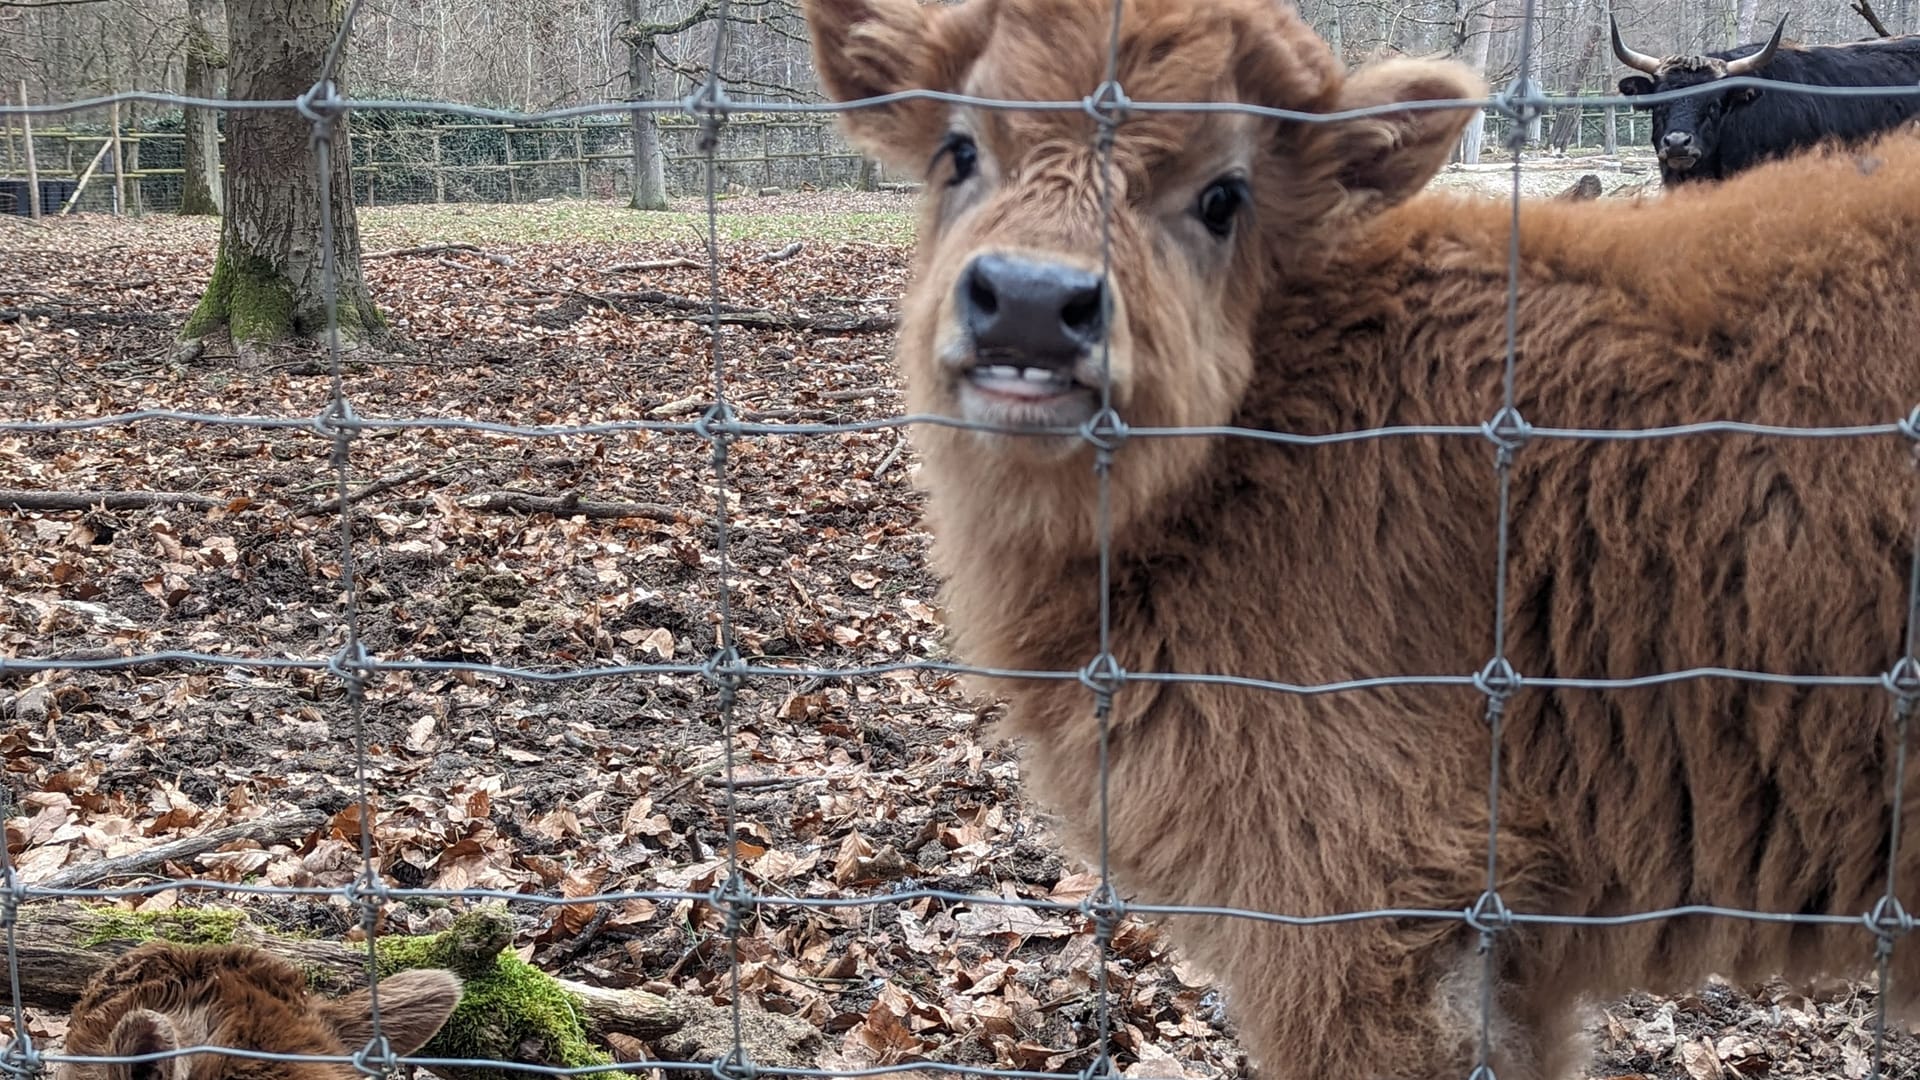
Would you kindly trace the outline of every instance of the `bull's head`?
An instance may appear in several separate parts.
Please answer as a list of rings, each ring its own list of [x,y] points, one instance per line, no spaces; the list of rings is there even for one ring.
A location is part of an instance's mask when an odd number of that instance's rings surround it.
[[[1720,92],[1684,97],[1651,106],[1654,147],[1668,177],[1685,176],[1713,157],[1719,143],[1719,127],[1725,115],[1755,99],[1759,92],[1749,86]],[[1680,89],[1738,76],[1758,75],[1774,58],[1780,45],[1785,24],[1784,17],[1765,46],[1748,56],[1727,60],[1711,56],[1656,57],[1630,49],[1623,41],[1617,23],[1610,19],[1613,51],[1622,64],[1644,74],[1627,76],[1617,84],[1622,95],[1637,96]]]
[[[925,180],[914,286],[905,300],[898,349],[914,410],[999,427],[1072,429],[1097,417],[1106,379],[1115,411],[1131,427],[1230,423],[1255,363],[1253,326],[1264,290],[1336,243],[1352,223],[1416,192],[1447,159],[1468,110],[1399,111],[1329,126],[1234,114],[1133,112],[1117,127],[1108,168],[1102,168],[1098,122],[1077,104],[1106,80],[1112,0],[976,0],[957,6],[924,6],[914,0],[809,0],[806,6],[822,85],[841,102],[922,88],[986,98],[1077,103],[1041,112],[917,99],[853,111],[845,126],[862,149]],[[1309,112],[1476,96],[1478,80],[1457,65],[1396,59],[1347,79],[1327,47],[1288,6],[1267,0],[1127,0],[1116,79],[1132,102],[1237,102]],[[915,433],[935,490],[967,487],[995,500],[990,516],[1011,530],[1067,537],[1088,483],[1089,439],[923,428]],[[1115,520],[1191,477],[1207,446],[1196,439],[1123,446],[1141,464],[1116,469]]]

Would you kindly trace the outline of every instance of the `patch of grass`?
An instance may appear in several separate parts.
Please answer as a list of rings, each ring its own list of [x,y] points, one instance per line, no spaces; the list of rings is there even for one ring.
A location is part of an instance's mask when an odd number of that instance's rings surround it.
[[[703,235],[708,220],[704,211],[643,212],[608,202],[557,201],[530,205],[452,204],[364,208],[358,212],[365,246],[372,248],[442,242],[486,245],[579,242],[634,244],[667,241],[690,241]],[[864,242],[900,246],[912,243],[913,215],[903,211],[798,212],[788,206],[755,211],[750,199],[723,202],[717,225],[722,242],[750,241],[779,244],[797,240],[828,242]]]

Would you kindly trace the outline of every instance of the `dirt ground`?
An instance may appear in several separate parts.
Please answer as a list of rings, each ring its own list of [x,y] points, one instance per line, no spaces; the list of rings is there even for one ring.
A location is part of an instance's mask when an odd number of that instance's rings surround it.
[[[730,839],[756,890],[783,897],[873,896],[864,909],[766,908],[744,928],[742,992],[826,1033],[830,1069],[923,1060],[1074,1073],[1092,1063],[1094,950],[1081,917],[886,897],[912,888],[1079,902],[1097,879],[1059,856],[1047,820],[1021,800],[1017,764],[987,733],[996,707],[936,674],[749,680],[735,710],[736,831],[726,831],[724,736],[712,689],[697,673],[537,683],[484,673],[387,672],[366,692],[367,768],[379,869],[398,886],[556,893],[714,889]],[[378,657],[475,662],[543,671],[705,659],[714,651],[721,570],[710,447],[697,436],[637,433],[540,438],[441,428],[377,430],[352,443],[352,566],[344,559],[330,443],[311,430],[150,421],[88,431],[0,436],[0,489],[186,494],[178,505],[0,513],[0,656],[102,656],[169,651],[322,659],[341,647],[349,573],[361,641]],[[186,859],[105,885],[184,877],[339,887],[358,869],[355,729],[338,680],[322,672],[159,663],[132,670],[0,675],[9,850],[27,880],[288,806],[334,815],[319,831]],[[350,354],[343,386],[360,416],[570,424],[641,418],[695,420],[711,390],[710,333],[674,300],[706,296],[705,246],[684,231],[670,240],[493,240],[469,249],[368,257],[365,271],[400,345]],[[0,416],[41,421],[148,409],[312,419],[330,399],[323,358],[310,351],[244,361],[218,348],[184,356],[173,339],[210,268],[215,232],[206,222],[0,219]],[[751,662],[837,669],[944,655],[909,446],[885,430],[737,441],[727,471],[729,604],[741,653]],[[886,316],[905,285],[905,250],[839,231],[782,259],[779,239],[730,241],[724,248],[724,297],[768,317],[722,335],[727,393],[744,418],[807,423],[881,418],[900,411]],[[1814,992],[1712,985],[1677,1001],[1635,996],[1593,1008],[1594,1077],[1865,1077],[1875,997],[1859,985]],[[600,911],[524,906],[519,943],[536,963],[575,979],[725,997],[730,991],[723,919],[705,903],[631,901]],[[1128,920],[1115,941],[1115,1047],[1128,1076],[1248,1076],[1214,988],[1150,926]],[[242,899],[259,920],[302,933],[345,934],[350,913],[339,899]],[[840,195],[729,205],[728,214],[900,214],[902,198]],[[419,241],[419,215],[390,209],[363,218],[368,252]],[[396,931],[444,926],[446,904],[396,903],[385,917]],[[1593,171],[1617,188],[1639,175],[1580,165],[1532,174],[1546,195]],[[1920,1076],[1920,1051],[1903,1029],[1891,1041],[1891,1075]],[[1439,183],[1494,188],[1507,174],[1457,169]],[[211,899],[168,892],[141,901],[148,909]],[[60,1017],[35,1013],[36,1035],[58,1036]]]

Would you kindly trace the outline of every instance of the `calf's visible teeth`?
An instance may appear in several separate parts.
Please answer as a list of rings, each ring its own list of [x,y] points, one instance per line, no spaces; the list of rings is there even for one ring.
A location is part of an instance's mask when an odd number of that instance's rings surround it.
[[[1022,370],[1021,375],[1026,381],[1038,383],[1059,381],[1056,372],[1038,368],[1028,367]]]

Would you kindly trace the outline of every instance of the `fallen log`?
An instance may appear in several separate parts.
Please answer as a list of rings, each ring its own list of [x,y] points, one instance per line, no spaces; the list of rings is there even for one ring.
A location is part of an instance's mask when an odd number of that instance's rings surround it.
[[[12,490],[0,489],[0,508],[22,511],[86,511],[98,508],[113,510],[141,509],[156,506],[179,505],[213,508],[227,506],[231,499],[181,492],[107,491],[79,492]]]
[[[603,1044],[612,1036],[651,1042],[657,1052],[698,1063],[717,1060],[731,1050],[731,1010],[698,996],[592,986],[539,973],[512,954],[513,922],[503,909],[488,906],[463,913],[447,931],[424,937],[383,936],[378,952],[382,974],[415,967],[448,967],[462,976],[467,988],[461,1008],[477,1012],[445,1030],[459,1032],[465,1041],[455,1045],[428,1044],[427,1055],[555,1065],[577,1056],[566,1031],[528,1031],[527,1022],[547,1017],[552,1010],[504,1005],[504,994],[525,992],[537,979],[540,992],[564,991],[563,1016],[575,1016],[588,1039]],[[280,936],[254,924],[238,910],[180,908],[150,916],[107,906],[60,902],[29,902],[19,908],[17,937],[22,1005],[64,1012],[76,1001],[90,978],[110,961],[145,940],[159,937],[190,944],[237,943],[262,947],[299,965],[317,992],[335,996],[365,985],[369,955],[365,945]],[[752,1009],[743,1013],[742,1036],[756,1062],[793,1066],[807,1065],[821,1044],[818,1030],[791,1018]],[[504,1080],[524,1074],[505,1070],[452,1070],[462,1080]],[[568,1060],[566,1064],[587,1066],[607,1058],[596,1050],[591,1061]]]

